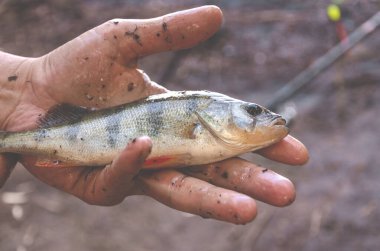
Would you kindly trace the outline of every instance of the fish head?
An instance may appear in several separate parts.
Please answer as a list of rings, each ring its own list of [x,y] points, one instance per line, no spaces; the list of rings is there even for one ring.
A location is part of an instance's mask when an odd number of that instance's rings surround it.
[[[257,104],[245,102],[230,98],[232,99],[220,99],[214,100],[205,108],[197,113],[201,124],[215,137],[230,148],[237,148],[240,150],[244,150],[251,151],[268,146],[279,141],[287,135],[289,131],[286,125],[286,121],[280,116]]]
[[[281,116],[257,104],[245,102],[237,106],[236,104],[231,106],[232,122],[229,128],[234,128],[234,134],[246,145],[256,149],[267,146],[279,141],[289,133],[289,129],[286,125],[286,120]]]

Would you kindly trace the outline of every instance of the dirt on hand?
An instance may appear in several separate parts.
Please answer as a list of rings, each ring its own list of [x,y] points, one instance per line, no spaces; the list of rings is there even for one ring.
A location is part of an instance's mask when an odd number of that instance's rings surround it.
[[[379,137],[380,91],[379,30],[357,46],[341,60],[321,75],[290,102],[298,110],[291,129],[292,134],[304,142],[310,151],[311,159],[305,167],[291,167],[274,163],[255,156],[248,157],[271,168],[295,181],[298,199],[287,208],[277,208],[260,204],[257,220],[245,226],[238,226],[197,217],[172,210],[145,197],[132,197],[116,207],[106,208],[91,206],[41,183],[18,166],[0,193],[0,250],[12,250],[167,250],[308,250],[377,250],[380,246],[380,204]],[[144,59],[141,66],[153,80],[172,90],[205,89],[220,92],[245,100],[264,104],[272,94],[339,41],[335,24],[327,19],[325,11],[330,1],[288,1],[281,3],[262,1],[221,1],[220,5],[225,15],[224,26],[214,37],[194,49],[157,55]],[[148,18],[210,2],[188,1],[88,1],[67,0],[42,1],[4,1],[0,5],[0,48],[7,52],[25,56],[39,56],[70,40],[88,29],[113,18]],[[345,1],[342,7],[343,24],[349,33],[380,9],[377,1]],[[127,35],[140,44],[138,32],[132,29]],[[131,82],[127,90],[135,88]],[[168,28],[163,24],[162,34]],[[10,76],[10,82],[18,76]]]

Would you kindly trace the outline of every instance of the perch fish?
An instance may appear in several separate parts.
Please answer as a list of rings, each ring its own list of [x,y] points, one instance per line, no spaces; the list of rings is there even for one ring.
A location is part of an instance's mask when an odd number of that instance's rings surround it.
[[[41,126],[35,130],[20,132],[0,132],[0,152],[7,152],[38,156],[36,166],[99,166],[111,163],[114,158],[124,149],[127,144],[137,137],[146,135],[152,139],[153,147],[150,155],[144,164],[146,168],[176,167],[211,163],[252,151],[268,146],[279,141],[288,134],[288,130],[282,117],[256,104],[246,102],[218,93],[206,91],[183,91],[153,95],[145,99],[116,107],[103,110],[92,111],[76,107],[62,109],[58,108],[48,113],[41,122]]]

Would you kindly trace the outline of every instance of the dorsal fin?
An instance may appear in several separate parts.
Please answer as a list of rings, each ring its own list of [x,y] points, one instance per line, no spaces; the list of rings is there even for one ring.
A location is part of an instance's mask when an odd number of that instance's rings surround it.
[[[52,107],[48,111],[45,115],[46,116],[41,117],[37,123],[39,128],[47,128],[61,125],[70,124],[80,121],[85,115],[90,113],[94,111],[93,110],[68,104],[63,103],[65,104],[60,104]]]

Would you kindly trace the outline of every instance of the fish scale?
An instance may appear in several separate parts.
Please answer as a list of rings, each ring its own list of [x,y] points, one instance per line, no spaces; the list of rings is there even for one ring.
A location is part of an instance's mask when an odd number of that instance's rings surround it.
[[[175,167],[210,163],[264,147],[277,142],[287,135],[288,131],[282,118],[278,115],[256,104],[242,101],[218,93],[205,91],[187,91],[185,92],[169,92],[164,94],[154,95],[139,101],[99,111],[87,111],[80,108],[64,111],[53,110],[46,115],[46,119],[41,128],[32,131],[20,132],[0,132],[0,152],[9,152],[27,155],[33,155],[37,157],[36,165],[47,166],[96,166],[108,164],[135,138],[142,136],[148,136],[152,139],[153,145],[152,151],[145,164],[146,168]],[[79,111],[77,117],[75,110]],[[44,124],[50,125],[45,128]]]

